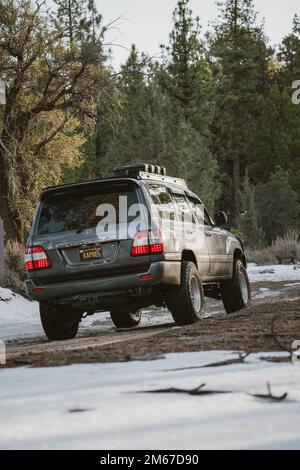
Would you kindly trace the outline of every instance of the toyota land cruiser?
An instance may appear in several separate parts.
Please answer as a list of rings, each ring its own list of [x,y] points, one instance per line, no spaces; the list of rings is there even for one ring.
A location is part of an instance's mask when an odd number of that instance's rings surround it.
[[[248,307],[251,295],[246,268],[246,260],[241,240],[223,228],[227,221],[226,213],[217,212],[213,220],[197,195],[189,190],[184,180],[167,176],[165,168],[147,164],[138,164],[115,168],[114,177],[106,179],[64,185],[46,188],[42,193],[26,249],[25,262],[28,275],[26,282],[27,294],[39,302],[41,320],[46,336],[54,341],[75,338],[83,315],[109,310],[113,323],[120,328],[130,328],[139,324],[141,317],[141,309],[150,306],[167,306],[178,325],[192,324],[204,317],[204,296],[222,300],[226,311],[233,312]]]

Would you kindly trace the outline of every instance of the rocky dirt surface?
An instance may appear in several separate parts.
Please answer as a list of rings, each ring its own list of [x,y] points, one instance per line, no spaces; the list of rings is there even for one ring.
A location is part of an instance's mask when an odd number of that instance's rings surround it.
[[[153,310],[153,319],[158,317],[161,313],[168,321],[162,324],[151,324],[130,330],[118,330],[111,328],[86,331],[73,340],[59,342],[55,341],[50,342],[42,338],[29,339],[7,344],[7,363],[5,367],[13,367],[25,365],[38,366],[57,366],[76,363],[107,362],[154,359],[164,353],[206,350],[233,350],[249,352],[291,351],[292,343],[296,340],[300,340],[300,290],[299,283],[293,282],[261,282],[252,284],[253,299],[252,306],[248,309],[231,314],[226,314],[221,303],[207,299],[207,317],[202,321],[193,325],[182,327],[176,327],[171,321],[171,317],[157,310]],[[151,320],[151,310],[146,313]]]

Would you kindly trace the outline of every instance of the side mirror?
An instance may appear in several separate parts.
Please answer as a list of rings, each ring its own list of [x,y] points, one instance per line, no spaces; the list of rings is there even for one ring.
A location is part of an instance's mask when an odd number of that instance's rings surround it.
[[[228,220],[226,213],[221,211],[217,211],[214,216],[215,222],[217,226],[221,227],[227,224]]]

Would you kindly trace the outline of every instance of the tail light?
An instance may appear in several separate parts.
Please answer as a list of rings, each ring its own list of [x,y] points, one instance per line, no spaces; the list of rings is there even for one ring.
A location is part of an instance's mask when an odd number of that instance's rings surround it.
[[[31,271],[43,269],[47,269],[51,267],[51,262],[46,252],[43,247],[39,246],[35,247],[30,247],[26,248],[25,253],[25,266],[27,271]]]
[[[159,231],[140,231],[142,232],[137,232],[133,239],[131,251],[131,256],[139,256],[151,254],[163,254],[164,248]]]

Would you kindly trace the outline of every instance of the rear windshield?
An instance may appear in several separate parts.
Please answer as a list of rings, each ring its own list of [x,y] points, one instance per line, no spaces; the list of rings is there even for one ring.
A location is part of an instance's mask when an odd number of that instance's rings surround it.
[[[75,194],[66,194],[46,199],[43,204],[37,228],[38,234],[49,234],[75,230],[79,232],[89,229],[96,228],[97,224],[107,215],[107,211],[99,210],[99,206],[109,204],[113,209],[115,216],[116,224],[120,223],[120,206],[121,196],[125,197],[127,202],[127,208],[138,202],[135,189],[117,190],[112,189],[83,196]],[[127,221],[130,223],[130,216]]]

